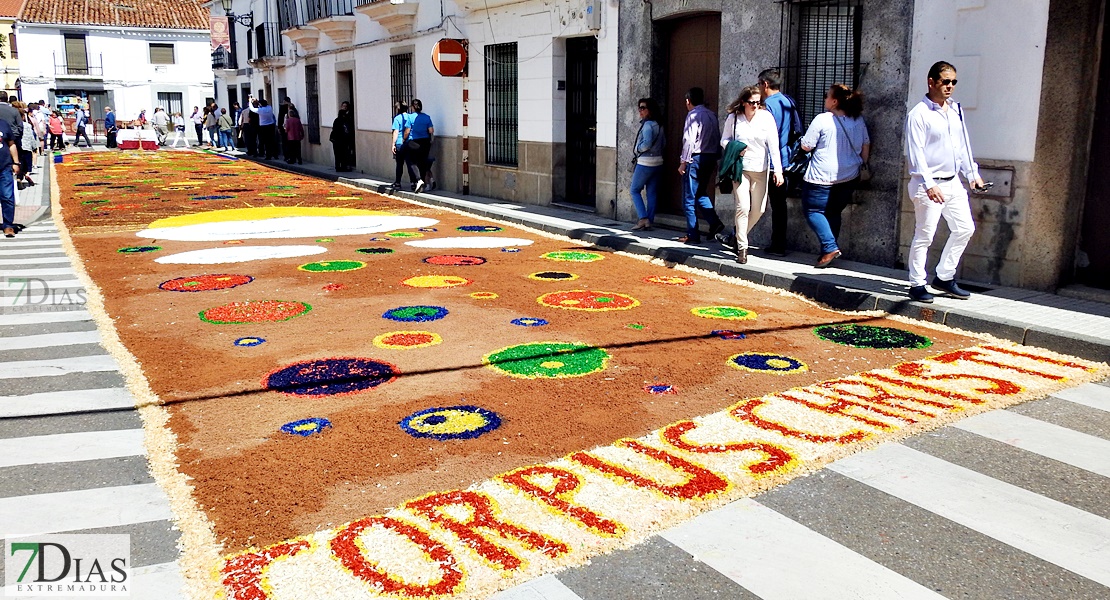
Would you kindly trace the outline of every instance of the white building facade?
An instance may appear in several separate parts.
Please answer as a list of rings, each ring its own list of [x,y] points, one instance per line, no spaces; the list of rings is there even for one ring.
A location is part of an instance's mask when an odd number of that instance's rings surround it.
[[[28,102],[44,100],[70,117],[78,103],[88,103],[99,134],[102,130],[103,107],[111,106],[122,121],[134,120],[143,109],[150,116],[157,105],[171,112],[183,112],[187,117],[193,107],[214,97],[210,61],[210,38],[206,16],[196,4],[186,2],[164,7],[165,0],[151,2],[147,10],[128,19],[73,19],[65,10],[57,11],[41,2],[28,2],[15,26],[21,52],[20,83],[23,98]],[[89,14],[112,15],[120,12],[98,11],[93,6]],[[173,11],[169,18],[161,13]]]
[[[587,0],[564,0],[559,2],[487,0],[436,1],[392,0],[235,0],[232,5],[233,51],[213,53],[218,103],[224,107],[243,100],[248,94],[275,102],[289,96],[305,122],[308,136],[303,146],[305,159],[329,165],[333,158],[328,136],[340,102],[352,103],[356,130],[356,169],[391,181],[395,170],[391,147],[392,103],[419,98],[435,125],[435,172],[441,188],[462,191],[463,89],[467,88],[470,193],[536,204],[570,201],[592,209],[611,210],[615,196],[616,7]],[[445,37],[469,41],[468,76],[443,77],[433,69],[431,55],[434,44]],[[218,1],[211,6],[215,17],[226,14]],[[579,146],[568,148],[567,139],[578,140]]]

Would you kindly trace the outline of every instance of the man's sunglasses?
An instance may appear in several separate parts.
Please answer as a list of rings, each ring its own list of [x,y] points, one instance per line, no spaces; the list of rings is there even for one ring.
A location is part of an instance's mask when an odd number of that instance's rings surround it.
[[[958,84],[958,79],[939,79],[941,80],[936,80],[940,85],[945,86],[952,85],[954,86]]]

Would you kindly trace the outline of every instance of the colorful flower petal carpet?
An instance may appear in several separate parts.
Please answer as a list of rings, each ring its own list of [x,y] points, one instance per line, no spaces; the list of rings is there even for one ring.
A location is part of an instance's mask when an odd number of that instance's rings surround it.
[[[1107,375],[1106,365],[881,314],[832,312],[796,296],[510,226],[288,173],[218,155],[188,152],[70,154],[57,170],[55,209],[110,351],[120,358],[144,419],[153,474],[170,496],[182,538],[189,597],[235,599],[478,598],[641,540],[706,510],[768,489],[853,452]]]

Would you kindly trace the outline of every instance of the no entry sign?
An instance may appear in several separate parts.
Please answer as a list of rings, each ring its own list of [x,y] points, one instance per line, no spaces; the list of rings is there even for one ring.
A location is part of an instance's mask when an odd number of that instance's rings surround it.
[[[467,62],[467,52],[462,40],[445,38],[438,41],[432,49],[432,63],[437,72],[443,76],[450,77],[459,76],[465,71]]]

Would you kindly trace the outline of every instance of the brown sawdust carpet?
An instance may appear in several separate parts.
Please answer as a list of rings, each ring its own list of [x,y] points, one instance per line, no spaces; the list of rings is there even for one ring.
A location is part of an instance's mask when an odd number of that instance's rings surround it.
[[[433,491],[461,488],[522,465],[546,462],[571,452],[641,435],[675,421],[721,410],[739,400],[974,345],[976,339],[881,318],[828,311],[795,297],[690,274],[512,227],[491,233],[458,231],[456,227],[499,224],[212,155],[161,152],[157,154],[101,153],[68,156],[58,170],[63,217],[86,268],[105,296],[105,305],[123,341],[170,412],[180,470],[191,478],[196,500],[209,517],[227,551],[268,544],[385,511],[403,501]],[[158,218],[248,206],[300,206],[368,209],[436,219],[435,231],[403,230],[421,238],[503,236],[534,240],[518,249],[420,249],[383,233],[343,236],[318,243],[315,238],[245,240],[243,246],[295,244],[326,246],[326,254],[217,265],[158,264],[153,259],[179,252],[227,246],[224,242],[190,242],[141,239],[134,234]],[[367,358],[391,364],[401,373],[394,381],[347,396],[304,397],[263,388],[267,374],[297,362],[333,357]],[[516,379],[483,364],[483,357],[506,346],[547,341],[578,343],[605,349],[610,356],[606,369],[579,378]],[[499,414],[502,426],[474,439],[441,440],[412,437],[398,425],[407,416],[430,407],[476,406]],[[834,323],[858,323],[913,331],[933,340],[927,349],[853,349],[818,338],[812,328]],[[244,300],[283,300],[310,303],[312,311],[287,321],[244,324],[212,324],[197,317],[204,309]],[[588,312],[542,306],[537,297],[561,290],[588,290],[629,295],[641,303],[630,310]],[[787,374],[740,371],[727,364],[731,355],[760,351],[797,359],[809,370]],[[254,281],[231,289],[186,293],[158,289],[166,280],[209,274],[249,275]],[[375,347],[373,338],[391,331],[426,331],[440,335],[442,344],[402,350]],[[381,317],[388,309],[415,305],[441,306],[450,314],[430,322],[397,322]],[[705,306],[733,306],[756,312],[757,319],[732,321],[695,316],[690,309]],[[472,283],[452,288],[413,288],[401,281],[420,275],[461,276]],[[327,418],[333,426],[307,438],[282,432],[282,425],[307,418]],[[307,272],[296,268],[306,262],[362,260],[367,267],[347,272]],[[424,262],[428,257],[451,254],[479,256],[485,264],[442,267]],[[540,256],[553,251],[591,251],[604,257],[594,262],[556,262]],[[546,270],[578,275],[573,281],[541,281],[528,276]],[[690,278],[693,286],[644,282],[650,276]],[[530,328],[510,323],[519,318],[545,319],[549,324]],[[712,330],[743,331],[743,339],[721,339]],[[120,253],[120,247],[159,245],[151,252]],[[671,394],[648,393],[649,385],[673,385]],[[258,346],[236,346],[235,339],[265,338]],[[358,253],[367,246],[393,249],[389,254]],[[471,297],[474,292],[495,292],[493,300]]]

